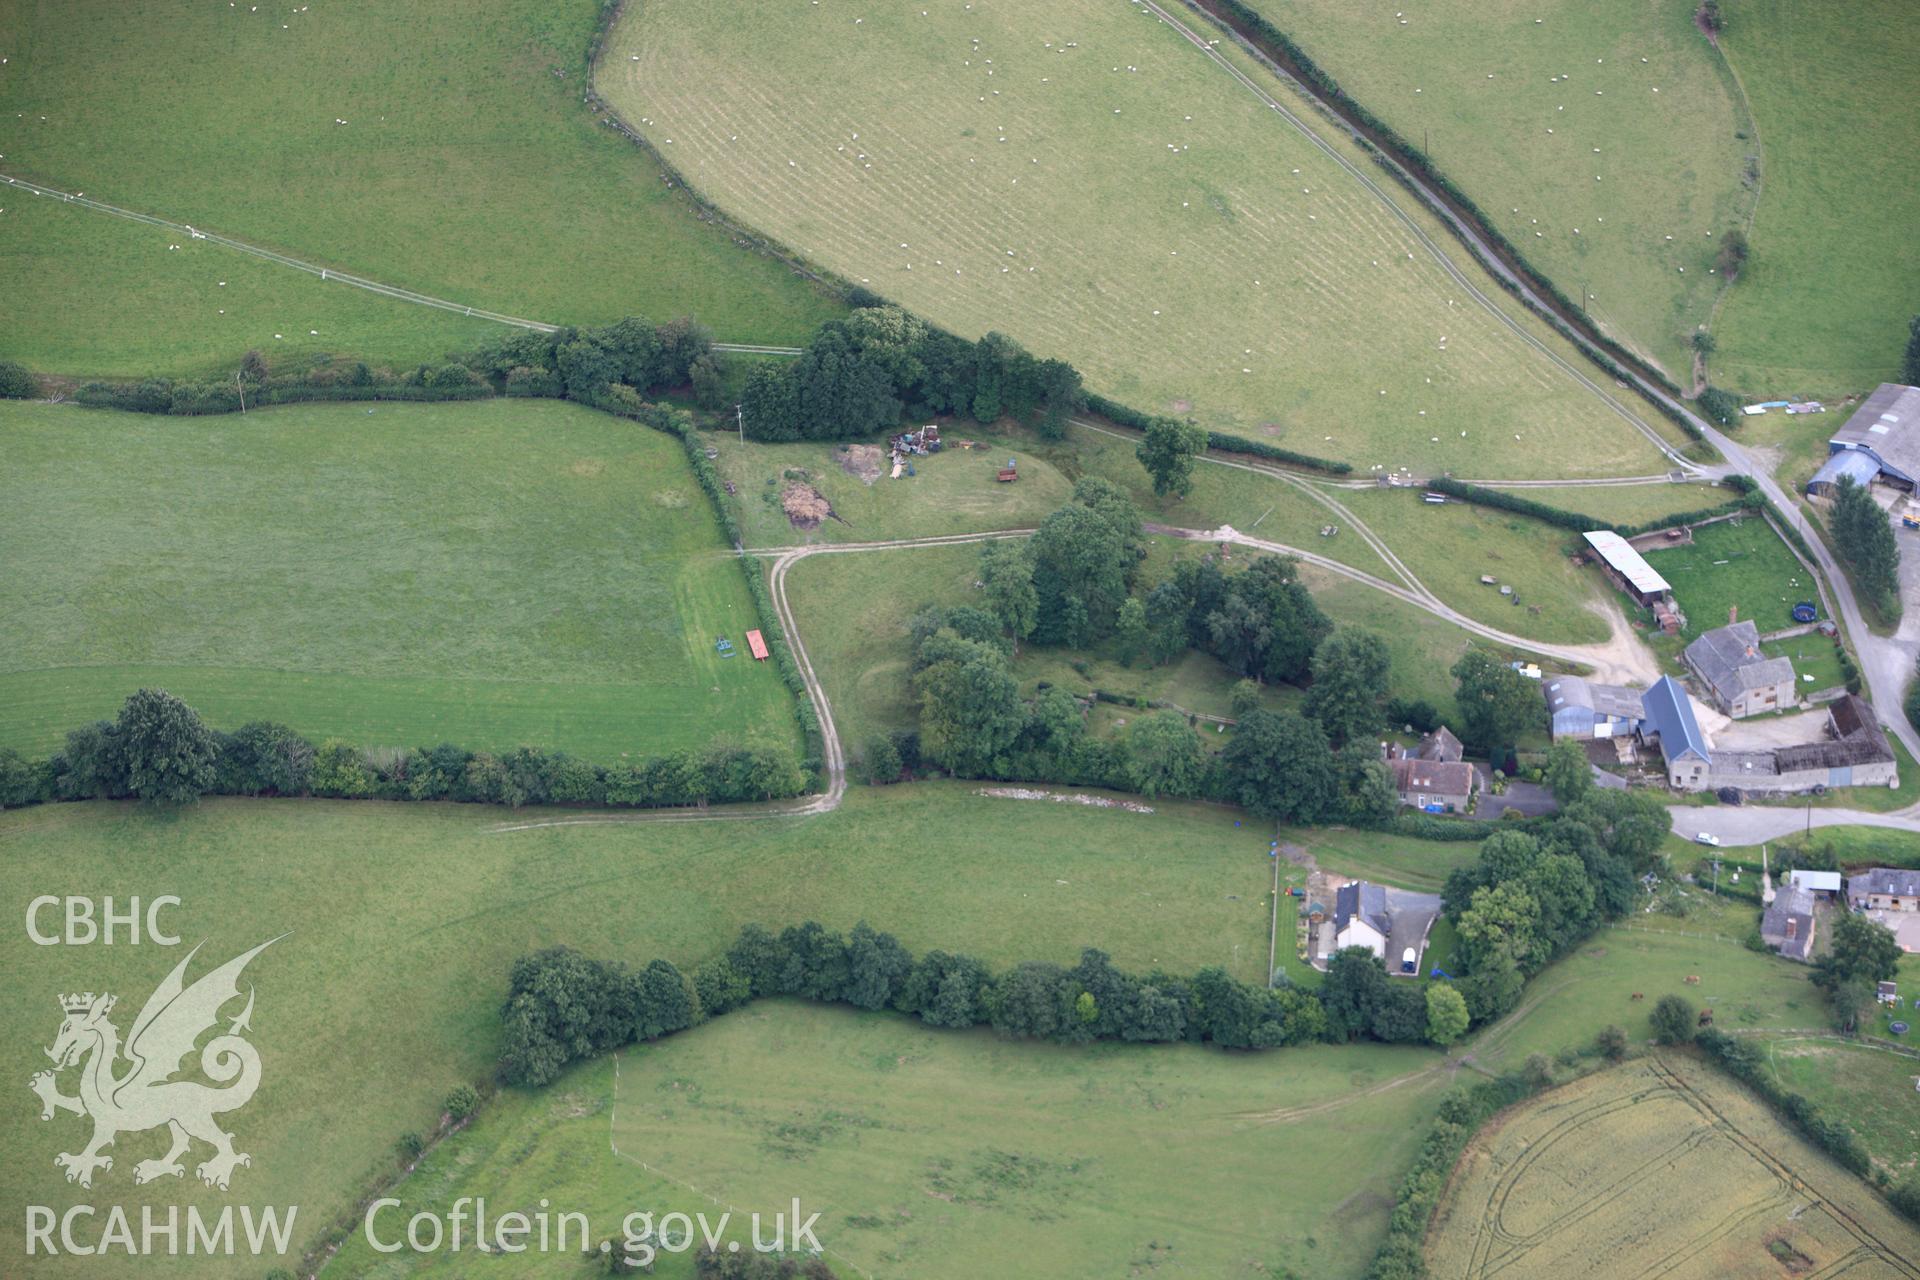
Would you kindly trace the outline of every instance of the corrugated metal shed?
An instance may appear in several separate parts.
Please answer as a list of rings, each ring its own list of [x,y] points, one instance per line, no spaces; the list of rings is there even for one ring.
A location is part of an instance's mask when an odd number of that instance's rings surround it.
[[[1616,533],[1610,530],[1587,532],[1582,536],[1608,566],[1624,578],[1640,593],[1650,596],[1671,591],[1670,584],[1647,563],[1643,556]]]

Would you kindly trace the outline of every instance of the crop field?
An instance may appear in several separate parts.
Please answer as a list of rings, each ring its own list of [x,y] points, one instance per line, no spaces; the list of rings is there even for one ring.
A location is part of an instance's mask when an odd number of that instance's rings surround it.
[[[108,715],[141,684],[161,684],[194,703],[216,728],[269,717],[311,735],[387,747],[453,741],[474,750],[543,745],[604,762],[709,742],[718,734],[784,744],[796,735],[790,695],[769,664],[718,658],[712,638],[757,626],[744,580],[725,556],[711,512],[672,438],[560,402],[505,400],[454,404],[306,405],[214,418],[166,418],[0,401],[0,435],[9,461],[0,478],[8,569],[0,586],[0,745],[45,755],[75,726]]]
[[[958,784],[854,790],[840,810],[820,819],[692,824],[628,823],[497,831],[544,815],[453,805],[213,800],[162,818],[129,804],[62,805],[0,814],[0,890],[19,903],[46,889],[46,868],[59,867],[61,891],[85,895],[173,892],[183,904],[164,919],[190,944],[205,938],[213,963],[291,929],[248,970],[258,981],[257,1040],[266,1068],[261,1094],[233,1123],[255,1163],[234,1184],[253,1203],[302,1205],[296,1244],[303,1245],[391,1162],[392,1143],[403,1130],[427,1128],[452,1084],[487,1079],[497,1053],[497,1011],[510,961],[530,949],[562,943],[631,963],[661,955],[690,966],[718,952],[747,920],[778,926],[811,918],[843,930],[865,917],[915,949],[967,950],[999,966],[1030,958],[1072,963],[1082,945],[1100,945],[1124,968],[1186,971],[1218,962],[1248,981],[1263,974],[1268,925],[1266,835],[1217,810],[1164,804],[1152,815],[978,797]],[[16,926],[0,944],[7,972],[34,974],[0,993],[0,1013],[17,1034],[5,1066],[23,1086],[59,1021],[55,991],[115,990],[130,1014],[179,957],[152,946],[36,948]],[[0,1116],[0,1193],[11,1203],[65,1205],[104,1195],[130,1206],[168,1202],[175,1188],[133,1188],[130,1167],[156,1137],[123,1136],[113,1170],[89,1192],[66,1185],[50,1158],[80,1133],[72,1117],[42,1124],[30,1099]],[[259,1276],[253,1261],[218,1269],[198,1259],[161,1274]],[[0,1247],[19,1257],[21,1218],[0,1226]],[[1263,1067],[1246,1107],[1271,1106]],[[44,1275],[100,1275],[73,1261]]]
[[[1912,8],[1895,5],[1859,12],[1781,0],[1739,0],[1724,6],[1729,21],[1721,42],[1752,108],[1764,154],[1764,188],[1753,224],[1751,265],[1726,300],[1716,324],[1715,381],[1768,399],[1862,391],[1895,375],[1920,286],[1920,238],[1911,209],[1888,209],[1886,193],[1912,185],[1902,163],[1920,144],[1920,112],[1891,108],[1884,89],[1907,69],[1902,36]]]
[[[1497,1119],[1470,1144],[1456,1169],[1429,1236],[1427,1257],[1435,1280],[1510,1274],[1624,1277],[1648,1275],[1744,1280],[1814,1273],[1880,1278],[1920,1276],[1914,1257],[1920,1236],[1869,1189],[1800,1138],[1742,1088],[1688,1055],[1659,1055],[1597,1074],[1524,1102]]]
[[[796,343],[837,307],[775,259],[740,250],[719,228],[703,224],[650,159],[594,119],[582,102],[586,50],[602,9],[594,0],[431,0],[271,7],[143,0],[131,4],[0,2],[8,61],[0,70],[0,161],[7,173],[264,245],[307,260],[475,306],[550,322],[601,323],[632,312],[662,319],[691,312],[728,340]],[[77,207],[52,207],[13,227],[22,199],[0,199],[0,275],[24,284],[0,353],[58,373],[136,375],[194,369],[238,356],[246,341],[278,331],[310,348],[360,354],[363,316],[368,355],[408,363],[439,358],[449,347],[449,318],[428,308],[332,293],[290,268],[228,265],[237,255],[207,246],[169,251],[167,233],[135,227],[82,230],[77,224],[115,220]],[[210,276],[247,279],[254,298],[219,317]]]
[[[1898,1183],[1920,1165],[1920,1109],[1915,1106],[1915,1078],[1920,1075],[1920,1060],[1866,1045],[1826,1039],[1789,1037],[1766,1042],[1766,1060],[1776,1080],[1785,1088],[1812,1099],[1825,1113],[1837,1115],[1850,1125],[1882,1168]]]
[[[948,1],[867,11],[845,1],[740,7],[667,0],[626,9],[596,87],[699,192],[807,257],[964,335],[1000,329],[1038,353],[1072,360],[1095,388],[1148,411],[1190,413],[1207,425],[1370,467],[1541,477],[1649,473],[1660,457],[1595,383],[1578,381],[1572,349],[1496,295],[1483,303],[1424,215],[1406,211],[1352,144],[1309,135],[1144,9],[1080,0],[1046,7]],[[1225,45],[1214,52],[1237,67],[1252,66]],[[1254,82],[1288,92],[1256,69]]]
[[[930,1029],[895,1016],[783,1003],[754,1006],[658,1044],[576,1070],[539,1097],[511,1097],[399,1188],[408,1212],[470,1194],[517,1204],[545,1194],[612,1223],[633,1207],[734,1205],[737,1220],[799,1197],[806,1210],[824,1210],[816,1234],[841,1275],[1101,1277],[1163,1269],[1191,1275],[1361,1275],[1390,1205],[1396,1173],[1410,1157],[1438,1095],[1438,1076],[1339,1106],[1342,1096],[1432,1066],[1435,1054],[1373,1046],[1325,1047],[1255,1056],[1169,1046],[1057,1047]],[[372,1251],[359,1244],[334,1265],[347,1277],[385,1275]],[[1332,1101],[1337,1110],[1287,1124],[1262,1117],[1276,1108]],[[555,1257],[525,1274],[573,1276],[579,1260]],[[462,1274],[468,1264],[444,1255],[421,1274]]]
[[[1442,600],[1469,617],[1512,634],[1544,642],[1594,643],[1609,637],[1603,580],[1570,562],[1572,533],[1517,514],[1461,503],[1425,504],[1417,490],[1393,489],[1339,494],[1340,501],[1391,546],[1413,573]],[[1479,579],[1488,575],[1514,590],[1508,597]]]
[[[1757,190],[1746,178],[1746,158],[1756,150],[1735,84],[1692,19],[1694,5],[1674,0],[1627,6],[1598,6],[1567,0],[1494,3],[1446,0],[1401,13],[1384,2],[1357,7],[1334,0],[1254,0],[1254,7],[1290,36],[1353,97],[1434,159],[1526,257],[1575,301],[1586,291],[1588,314],[1613,337],[1653,360],[1684,385],[1691,375],[1690,333],[1709,319],[1720,281],[1709,271],[1720,232],[1746,222]],[[1729,8],[1741,23],[1745,4]]]
[[[1681,637],[1689,641],[1702,632],[1727,625],[1730,608],[1738,607],[1740,619],[1754,622],[1762,633],[1793,626],[1791,608],[1803,600],[1819,601],[1811,578],[1791,549],[1764,518],[1738,517],[1695,529],[1691,544],[1647,552],[1648,562],[1673,585],[1674,598],[1689,619]]]

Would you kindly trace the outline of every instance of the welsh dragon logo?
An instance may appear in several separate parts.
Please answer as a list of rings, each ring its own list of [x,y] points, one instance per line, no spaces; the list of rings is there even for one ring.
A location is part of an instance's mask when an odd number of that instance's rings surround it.
[[[190,951],[145,1002],[122,1047],[118,1029],[109,1019],[118,997],[90,992],[61,996],[65,1018],[48,1055],[55,1067],[33,1075],[28,1086],[41,1098],[43,1122],[62,1110],[93,1119],[94,1134],[81,1152],[57,1154],[54,1161],[70,1181],[89,1188],[96,1170],[112,1170],[113,1159],[100,1153],[121,1134],[167,1126],[172,1144],[164,1157],[139,1161],[133,1172],[136,1185],[185,1173],[181,1160],[195,1140],[211,1145],[214,1154],[195,1168],[200,1180],[226,1191],[235,1166],[251,1164],[251,1157],[234,1149],[233,1136],[222,1129],[214,1117],[240,1109],[253,1097],[262,1075],[259,1054],[241,1034],[249,1029],[255,1000],[249,987],[244,1008],[199,1051],[200,1072],[223,1088],[173,1078],[201,1035],[218,1024],[222,1007],[241,996],[237,981],[248,963],[278,938],[257,946],[186,986],[183,977],[199,946]],[[78,1097],[59,1093],[56,1074],[79,1065]]]

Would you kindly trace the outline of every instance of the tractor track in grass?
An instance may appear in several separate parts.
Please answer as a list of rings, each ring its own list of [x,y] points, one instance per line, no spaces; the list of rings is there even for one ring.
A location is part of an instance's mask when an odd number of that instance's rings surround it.
[[[747,820],[777,817],[807,817],[830,813],[839,807],[847,790],[845,750],[833,718],[831,706],[799,630],[787,590],[786,576],[795,563],[819,555],[840,555],[959,546],[1030,536],[1035,530],[1024,528],[868,542],[826,543],[795,547],[746,548],[736,553],[771,559],[767,580],[772,603],[821,728],[823,767],[828,785],[823,792],[799,802],[626,813],[606,813],[496,824],[487,829],[492,833],[511,833],[559,827]],[[1147,524],[1147,531],[1188,541],[1224,541],[1294,558],[1379,591],[1504,646],[1581,666],[1599,666],[1605,673],[1614,669],[1619,657],[1611,651],[1620,639],[1597,646],[1548,646],[1480,624],[1450,608],[1423,587],[1396,584],[1309,550],[1232,532]]]
[[[542,333],[556,332],[563,326],[471,306],[370,279],[337,268],[303,260],[266,247],[155,215],[110,204],[75,192],[69,192],[8,176],[0,176],[0,183],[43,197],[215,244],[275,264],[403,302]],[[769,345],[715,342],[714,349],[737,354],[798,356],[801,349]]]

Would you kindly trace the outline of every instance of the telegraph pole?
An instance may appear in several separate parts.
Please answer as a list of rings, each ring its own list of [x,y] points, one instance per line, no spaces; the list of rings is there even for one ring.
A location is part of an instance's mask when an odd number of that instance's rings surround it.
[[[737,425],[740,443],[744,446],[744,435],[743,404],[736,404],[736,409]]]

